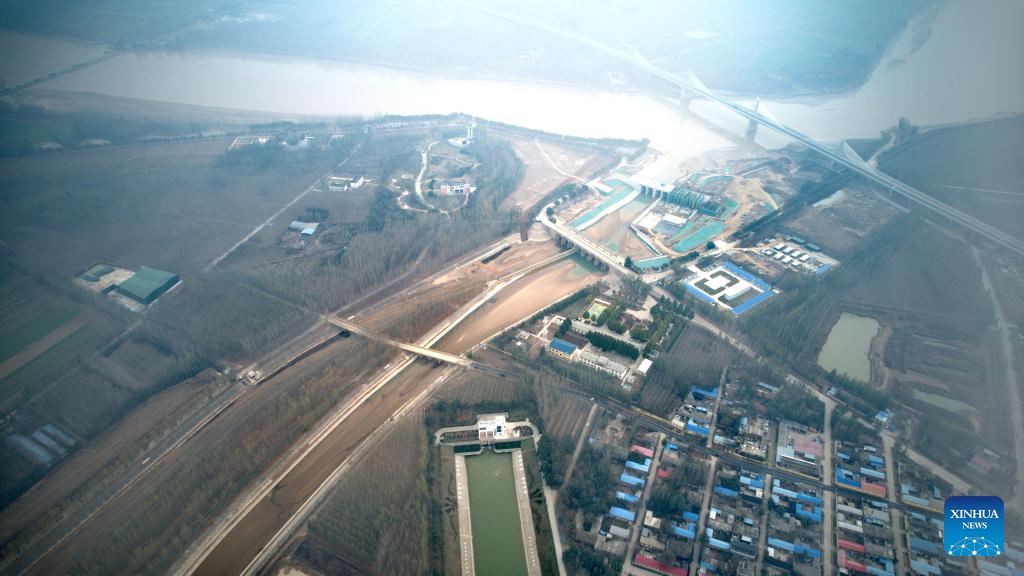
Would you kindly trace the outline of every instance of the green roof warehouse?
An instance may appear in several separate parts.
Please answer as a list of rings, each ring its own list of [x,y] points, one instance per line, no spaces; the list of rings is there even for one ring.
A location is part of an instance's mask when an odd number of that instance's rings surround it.
[[[151,303],[157,298],[179,282],[179,277],[175,274],[143,266],[131,277],[117,286],[118,291],[124,295],[134,300],[147,305]]]

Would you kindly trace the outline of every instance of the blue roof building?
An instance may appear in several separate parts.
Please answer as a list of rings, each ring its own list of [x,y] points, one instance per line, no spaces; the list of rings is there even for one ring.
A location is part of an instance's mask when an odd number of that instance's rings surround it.
[[[909,544],[911,549],[928,554],[935,555],[940,555],[941,551],[938,545],[930,541],[920,538],[911,536],[909,539]]]
[[[632,503],[638,503],[640,499],[639,497],[634,495],[619,491],[616,494],[616,498],[625,502]]]
[[[635,519],[635,513],[629,510],[623,508],[612,506],[609,513],[612,516],[632,523]]]
[[[570,358],[577,348],[575,345],[555,337],[547,348],[558,356],[565,358]]]
[[[642,487],[645,483],[645,479],[636,477],[629,474],[624,471],[620,476],[619,481],[624,484],[631,486],[638,486]]]

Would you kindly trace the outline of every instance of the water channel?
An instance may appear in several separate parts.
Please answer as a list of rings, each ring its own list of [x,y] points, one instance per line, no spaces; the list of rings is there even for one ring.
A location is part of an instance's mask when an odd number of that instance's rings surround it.
[[[477,574],[500,576],[523,576],[527,574],[526,559],[515,491],[514,473],[511,454],[485,451],[478,455],[466,457],[465,461],[468,479],[475,569]]]

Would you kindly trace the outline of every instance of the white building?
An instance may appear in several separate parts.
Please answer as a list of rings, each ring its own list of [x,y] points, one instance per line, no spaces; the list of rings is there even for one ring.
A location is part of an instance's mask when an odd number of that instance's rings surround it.
[[[726,290],[723,297],[725,301],[731,301],[747,293],[752,287],[751,285],[745,282],[741,282]]]
[[[651,367],[653,363],[649,358],[643,358],[640,363],[637,370],[641,375],[646,375],[648,371]]]
[[[441,184],[439,188],[439,194],[445,196],[467,195],[475,192],[476,187],[463,180],[453,180]]]
[[[507,425],[507,413],[479,414],[477,425],[479,441],[483,443],[491,443],[506,440],[510,437],[510,431]]]
[[[577,353],[576,358],[578,361],[592,368],[603,371],[619,378],[623,376],[629,368],[604,356],[581,350]]]

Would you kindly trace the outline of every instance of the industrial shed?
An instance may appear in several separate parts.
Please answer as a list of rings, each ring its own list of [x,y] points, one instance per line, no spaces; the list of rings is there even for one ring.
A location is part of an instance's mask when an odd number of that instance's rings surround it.
[[[140,303],[148,305],[180,281],[176,274],[143,266],[132,276],[117,286],[117,290],[122,294]]]

